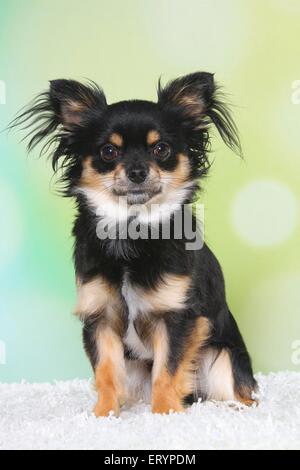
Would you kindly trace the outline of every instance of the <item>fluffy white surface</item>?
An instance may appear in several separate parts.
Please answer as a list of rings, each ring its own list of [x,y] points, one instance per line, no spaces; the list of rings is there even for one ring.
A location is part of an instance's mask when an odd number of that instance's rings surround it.
[[[0,384],[0,449],[149,449],[153,450],[166,449],[291,449],[300,448],[300,372],[281,372],[257,376],[260,388],[260,406],[251,408],[237,407],[229,403],[216,403],[208,402],[195,404],[183,414],[162,415],[152,415],[148,404],[138,403],[132,407],[123,409],[120,418],[113,417],[96,419],[90,411],[94,404],[96,395],[91,381],[76,380],[51,384]]]

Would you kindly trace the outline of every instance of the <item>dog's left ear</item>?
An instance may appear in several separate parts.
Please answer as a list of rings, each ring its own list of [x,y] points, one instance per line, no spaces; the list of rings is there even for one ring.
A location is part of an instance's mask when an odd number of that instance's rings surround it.
[[[226,145],[238,154],[241,154],[241,148],[237,128],[229,110],[225,103],[221,100],[218,92],[218,88],[215,83],[213,74],[205,72],[197,72],[178,78],[170,82],[163,88],[160,81],[158,85],[158,103],[163,107],[175,112],[181,121],[182,125],[194,134],[201,133],[213,122]]]

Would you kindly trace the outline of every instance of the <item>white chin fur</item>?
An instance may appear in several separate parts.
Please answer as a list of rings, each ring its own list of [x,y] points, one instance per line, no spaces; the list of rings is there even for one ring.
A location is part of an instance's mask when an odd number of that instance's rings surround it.
[[[116,198],[111,194],[107,194],[88,188],[76,188],[75,193],[83,194],[86,198],[89,205],[96,215],[102,219],[103,224],[111,226],[113,224],[125,222],[133,212],[136,217],[138,222],[142,224],[148,224],[157,223],[169,218],[184,202],[189,195],[195,183],[193,181],[180,188],[165,192],[160,193],[145,202],[138,202],[146,196],[140,195],[129,196],[134,199],[127,200],[126,196]]]

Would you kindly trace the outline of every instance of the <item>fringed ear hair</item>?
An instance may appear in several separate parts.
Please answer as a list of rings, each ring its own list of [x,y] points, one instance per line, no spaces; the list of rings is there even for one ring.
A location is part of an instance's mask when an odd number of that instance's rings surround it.
[[[50,86],[49,90],[37,96],[12,122],[9,126],[9,129],[19,127],[24,130],[30,130],[24,139],[30,138],[28,145],[28,151],[31,151],[35,146],[44,141],[41,153],[48,149],[51,144],[56,144],[56,148],[52,157],[52,161],[53,169],[56,170],[58,161],[61,156],[68,156],[68,144],[73,131],[83,126],[85,122],[95,118],[100,117],[107,105],[104,93],[95,83],[91,82],[86,86],[76,81],[72,80],[59,79],[50,82]]]
[[[63,125],[65,129],[70,129],[74,125],[81,125],[86,117],[87,113],[102,111],[106,106],[106,100],[103,92],[97,85],[92,82],[87,86],[72,80],[55,80],[50,82],[50,87],[49,96],[55,110],[55,114]]]
[[[197,137],[207,130],[210,124],[214,124],[226,145],[236,153],[241,155],[241,147],[237,129],[228,107],[222,100],[214,81],[213,74],[202,72],[197,72],[175,79],[162,88],[160,80],[158,86],[158,103],[162,106],[174,111],[180,115],[181,123],[193,136],[193,142],[197,141]]]

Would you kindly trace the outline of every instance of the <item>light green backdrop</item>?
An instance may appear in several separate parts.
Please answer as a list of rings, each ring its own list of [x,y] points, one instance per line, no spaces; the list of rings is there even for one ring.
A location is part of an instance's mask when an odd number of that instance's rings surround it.
[[[214,164],[201,199],[205,204],[206,240],[221,261],[226,279],[229,302],[248,344],[257,371],[288,369],[299,370],[300,328],[299,324],[300,286],[299,220],[300,174],[299,142],[300,138],[300,68],[300,0],[11,0],[0,4],[0,79],[6,84],[6,105],[0,93],[0,127],[4,127],[14,114],[38,92],[46,88],[48,80],[58,78],[91,78],[103,86],[109,101],[131,98],[155,99],[156,82],[161,73],[164,80],[197,70],[214,71],[236,105],[235,114],[241,134],[245,157],[244,162],[229,152],[219,140],[214,141]],[[71,230],[73,211],[72,202],[56,197],[49,163],[37,159],[37,153],[27,159],[24,143],[18,143],[19,136],[0,134],[0,379],[4,381],[39,381],[90,376],[90,367],[82,350],[80,324],[71,314],[75,298]]]

